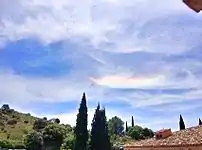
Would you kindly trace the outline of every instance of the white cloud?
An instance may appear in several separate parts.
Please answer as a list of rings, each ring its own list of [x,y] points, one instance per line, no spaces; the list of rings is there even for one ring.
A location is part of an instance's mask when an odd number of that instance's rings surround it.
[[[48,78],[42,77],[36,78],[21,76],[9,71],[7,72],[2,71],[0,74],[0,82],[2,83],[0,86],[0,93],[1,101],[4,101],[16,103],[29,103],[30,101],[35,102],[43,100],[43,101],[50,102],[75,101],[81,94],[87,87],[88,89],[88,85],[82,84],[78,84],[74,83],[74,85],[71,80],[67,78]]]
[[[191,99],[200,99],[202,94],[201,89],[201,78],[193,73],[201,69],[201,62],[193,60],[179,62],[165,61],[157,56],[155,60],[150,61],[150,57],[136,57],[136,61],[128,61],[129,57],[124,55],[119,58],[108,53],[102,53],[98,50],[106,50],[112,52],[129,52],[140,51],[170,53],[181,53],[201,44],[201,36],[199,22],[200,24],[200,15],[196,15],[179,0],[170,0],[165,2],[161,0],[155,0],[155,2],[150,0],[90,0],[83,1],[79,0],[72,1],[68,0],[51,0],[47,2],[40,0],[34,0],[30,1],[24,0],[0,0],[0,46],[2,46],[8,41],[13,41],[24,38],[35,38],[39,39],[45,44],[57,41],[75,40],[77,44],[94,46],[92,52],[82,47],[74,51],[74,55],[68,51],[68,47],[64,47],[64,55],[72,60],[76,69],[73,73],[57,77],[38,77],[21,75],[10,72],[0,71],[0,103],[12,103],[19,107],[24,103],[44,101],[42,102],[55,103],[79,100],[82,92],[87,92],[89,100],[114,101],[118,100],[129,104],[133,107],[144,107],[190,100]],[[193,88],[196,90],[178,94],[170,94],[164,93],[152,94],[140,91],[131,91],[127,93],[116,91],[124,89],[130,88],[134,89],[138,88],[147,89],[170,89]],[[55,114],[65,123],[75,124],[76,111],[71,113]],[[117,111],[109,110],[109,116],[117,115],[126,118],[130,115],[120,110]],[[176,75],[180,70],[185,70],[187,76],[183,78],[177,78]],[[93,64],[89,57],[103,65],[98,66]],[[34,63],[29,61],[33,66],[42,64],[41,60]],[[85,62],[80,58],[80,53],[85,54]],[[186,24],[190,22],[190,20],[195,22],[191,26]],[[89,113],[92,119],[93,112],[91,109]],[[183,21],[183,16],[187,16],[187,20]],[[152,126],[159,125],[158,120]],[[46,59],[51,59],[48,55]],[[90,65],[91,69],[87,69]]]
[[[112,75],[110,76],[105,76],[101,78],[96,79],[92,78],[91,79],[93,82],[99,85],[106,86],[112,88],[156,88],[156,87],[164,85],[162,81],[165,81],[164,76],[159,76],[161,75],[154,77],[136,77],[124,76]]]
[[[105,50],[114,51],[126,52],[144,50],[142,51],[178,52],[176,51],[169,51],[172,42],[172,47],[178,48],[178,51],[183,51],[187,46],[187,42],[189,38],[186,40],[186,36],[196,30],[196,27],[188,28],[187,33],[183,32],[182,34],[180,28],[176,27],[175,30],[181,38],[170,38],[170,36],[175,37],[173,33],[174,27],[170,31],[171,25],[162,25],[167,27],[167,31],[163,33],[162,31],[153,33],[144,38],[139,38],[138,34],[142,32],[143,28],[149,21],[161,19],[167,16],[172,18],[172,15],[183,13],[187,14],[190,10],[179,0],[171,0],[165,3],[165,2],[158,0],[155,1],[156,6],[149,0],[145,0],[141,1],[137,0],[128,0],[124,1],[116,0],[86,0],[85,2],[80,0],[73,1],[59,0],[52,0],[48,3],[44,1],[38,0],[29,1],[23,0],[16,0],[15,2],[8,0],[2,0],[0,3],[0,21],[2,22],[0,25],[1,35],[3,35],[3,40],[11,40],[11,41],[23,38],[35,37],[47,43],[69,39],[73,40],[76,39],[89,39],[91,45],[97,48]],[[122,36],[129,24],[127,24],[128,21],[137,27],[130,31],[129,37]],[[106,43],[114,43],[114,48],[104,46],[101,46]],[[161,27],[161,21],[157,26]],[[170,21],[174,23],[172,19]],[[178,40],[178,42],[174,41]]]
[[[76,119],[78,111],[79,110],[75,110],[75,111],[68,112],[61,114],[56,114],[50,115],[45,113],[45,112],[42,114],[33,113],[33,115],[37,116],[42,118],[42,117],[46,116],[48,119],[55,118],[59,118],[61,122],[62,123],[66,124],[70,124],[71,126],[75,126],[76,124]],[[119,110],[106,108],[106,113],[107,119],[109,119],[115,116],[116,116],[120,117],[123,121],[127,121],[127,120],[131,119],[131,114],[126,112],[124,114],[123,112]],[[95,105],[95,108],[88,108],[88,127],[90,130],[91,126],[91,125],[95,111],[96,107]]]
[[[200,99],[202,94],[201,89],[200,79],[199,79],[193,75],[191,75],[186,78],[176,80],[175,78],[170,78],[168,73],[163,74],[165,75],[156,76],[152,77],[153,76],[129,77],[131,76],[108,76],[98,79],[94,79],[94,83],[86,78],[85,80],[77,74],[71,74],[67,76],[53,77],[29,77],[21,75],[16,74],[10,71],[1,71],[0,74],[0,98],[2,103],[5,102],[20,104],[32,102],[37,102],[41,101],[50,103],[67,102],[78,100],[79,102],[82,93],[84,92],[88,93],[89,101],[100,100],[105,102],[110,101],[118,100],[123,101],[133,106],[138,107],[142,107],[162,104],[171,103],[193,99]],[[123,90],[126,89],[146,89],[150,90],[155,89],[160,91],[163,89],[171,89],[175,90],[180,89],[196,89],[193,91],[189,91],[182,94],[168,94],[159,92],[158,94],[151,93],[139,91],[131,91],[128,93],[118,92],[119,89]]]

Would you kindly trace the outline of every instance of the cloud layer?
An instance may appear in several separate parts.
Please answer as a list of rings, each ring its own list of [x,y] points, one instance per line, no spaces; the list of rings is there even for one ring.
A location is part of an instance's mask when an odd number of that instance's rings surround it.
[[[200,117],[199,111],[202,106],[201,97],[202,99],[202,68],[201,37],[202,33],[201,26],[201,15],[196,14],[179,0],[170,0],[166,3],[160,0],[155,0],[155,4],[149,0],[90,0],[82,1],[52,0],[47,3],[40,0],[31,0],[33,1],[19,0],[14,1],[8,0],[0,0],[0,104],[7,103],[11,104],[14,108],[25,111],[30,109],[33,114],[40,116],[58,116],[65,123],[75,124],[76,114],[82,92],[86,92],[88,96],[90,123],[92,118],[94,109],[99,101],[106,107],[108,118],[116,115],[121,117],[125,121],[130,121],[130,117],[134,115],[136,119],[136,123],[153,128],[154,130],[167,127],[178,128],[178,118],[180,113],[186,117],[188,126],[192,126],[197,124],[197,117]],[[49,108],[49,112],[42,111]]]

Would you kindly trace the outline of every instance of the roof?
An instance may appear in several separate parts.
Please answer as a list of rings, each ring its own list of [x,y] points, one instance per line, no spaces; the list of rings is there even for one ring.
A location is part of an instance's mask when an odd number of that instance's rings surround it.
[[[158,139],[154,138],[138,141],[131,143],[127,145],[125,145],[125,147],[129,146],[136,147],[144,147],[167,146],[171,146],[188,145],[198,145],[202,144],[202,126],[197,126],[195,127],[187,128],[187,129],[175,132],[170,136],[168,138],[162,139]]]
[[[166,131],[169,131],[171,129],[163,129],[156,132],[157,133],[162,133]]]
[[[183,1],[187,6],[193,10],[198,13],[202,10],[202,0],[183,0]]]

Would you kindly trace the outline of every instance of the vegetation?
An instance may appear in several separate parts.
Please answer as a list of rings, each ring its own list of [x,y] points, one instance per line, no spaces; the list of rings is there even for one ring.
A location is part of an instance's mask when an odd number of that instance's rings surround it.
[[[82,98],[80,106],[78,115],[77,116],[75,131],[75,138],[76,136],[75,141],[74,150],[85,150],[87,149],[88,133],[87,125],[88,123],[88,118],[87,120],[88,115],[87,113],[86,98],[85,93],[84,93]]]
[[[147,128],[143,128],[139,126],[135,125],[137,126],[131,127],[129,127],[129,129],[127,133],[127,135],[131,137],[133,139],[138,140],[150,138],[154,136],[154,134],[152,130]]]
[[[199,125],[202,125],[202,122],[200,118],[199,119]]]
[[[126,122],[126,126],[125,131],[128,132],[128,128],[127,121]]]
[[[30,150],[41,150],[43,147],[44,142],[43,140],[43,136],[40,132],[34,131],[26,135],[25,142],[24,140],[27,149]]]
[[[120,136],[123,134],[124,130],[124,123],[119,117],[115,116],[116,117],[112,117],[111,120],[110,118],[108,122],[109,130],[110,135],[114,135],[112,134]]]
[[[134,119],[132,115],[132,127],[134,127]]]
[[[108,132],[108,127],[106,118],[105,113],[105,109],[100,109],[100,106],[99,103],[95,112],[92,125],[91,134],[90,149],[93,150],[111,150],[111,146],[110,139]]]
[[[181,115],[180,116],[179,126],[180,130],[184,130],[185,128],[185,124],[183,119]]]
[[[46,149],[53,150],[103,150],[118,150],[120,146],[127,142],[131,140],[138,140],[153,137],[153,131],[147,128],[143,128],[139,126],[135,126],[133,116],[131,126],[128,126],[127,121],[125,125],[122,119],[117,116],[113,117],[107,121],[105,110],[100,108],[100,105],[98,105],[93,118],[91,126],[92,126],[91,130],[87,130],[88,119],[86,97],[85,92],[82,97],[80,105],[77,116],[76,125],[74,128],[69,125],[60,124],[60,120],[56,118],[48,120],[46,117],[40,118],[33,117],[31,114],[24,114],[16,111],[10,108],[8,104],[3,105],[0,110],[0,147],[15,149],[20,148],[25,148],[29,150],[42,150]]]

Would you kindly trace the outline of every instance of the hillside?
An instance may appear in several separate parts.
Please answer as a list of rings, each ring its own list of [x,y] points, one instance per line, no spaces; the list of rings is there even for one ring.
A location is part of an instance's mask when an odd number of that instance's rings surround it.
[[[10,144],[15,145],[23,145],[24,136],[32,131],[33,131],[33,126],[35,121],[39,119],[39,118],[32,116],[28,113],[29,114],[24,114],[14,110],[15,109],[10,109],[8,105],[3,105],[0,109],[0,142],[2,141],[6,141]],[[51,123],[51,121],[48,122]]]
[[[38,118],[30,115],[32,114],[27,114],[21,113],[13,109],[10,109],[9,105],[4,104],[0,109],[0,147],[9,148],[24,148],[31,145],[27,145],[27,139],[32,140],[31,144],[35,146],[35,139],[38,143],[38,139],[42,139],[43,142],[47,142],[45,144],[37,143],[41,146],[49,147],[49,146],[53,147],[56,146],[54,142],[60,139],[59,147],[62,149],[72,149],[75,142],[75,136],[76,136],[74,128],[69,125],[60,124],[60,120],[56,118],[48,120],[46,117],[42,118]],[[128,126],[126,127],[128,131],[124,131],[124,123],[119,117],[115,116],[108,120],[107,123],[109,126],[108,133],[109,131],[110,142],[113,150],[119,149],[119,146],[129,142],[133,139],[137,140],[142,139],[149,138],[153,136],[153,131],[147,128],[143,128],[137,125],[133,126]],[[88,133],[90,138],[91,133],[89,129]],[[90,144],[88,141],[88,146]]]

